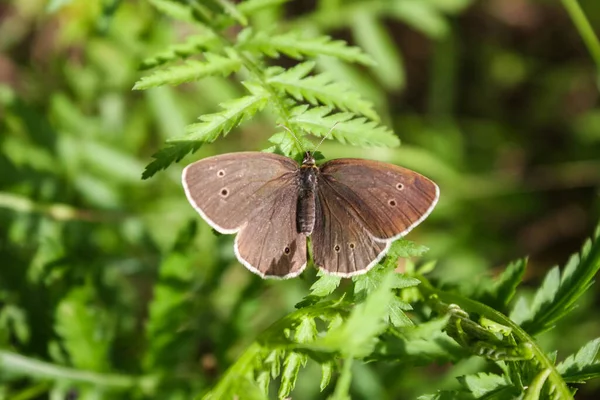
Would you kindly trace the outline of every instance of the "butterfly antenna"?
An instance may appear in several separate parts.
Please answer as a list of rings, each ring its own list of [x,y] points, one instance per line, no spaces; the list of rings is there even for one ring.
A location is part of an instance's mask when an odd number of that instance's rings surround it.
[[[322,139],[319,143],[314,150],[315,153],[317,150],[320,146],[329,136],[339,122],[336,122],[331,128],[329,131]]]
[[[282,124],[278,124],[277,126],[282,128],[286,130],[295,140],[297,143],[300,149],[303,153],[305,152],[304,148],[302,145],[302,144],[298,138],[289,128]]]

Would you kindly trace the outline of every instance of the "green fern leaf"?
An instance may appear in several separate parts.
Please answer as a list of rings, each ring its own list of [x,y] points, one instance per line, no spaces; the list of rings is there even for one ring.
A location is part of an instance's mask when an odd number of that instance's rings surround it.
[[[158,172],[167,168],[173,163],[178,162],[189,153],[194,152],[200,147],[202,143],[191,141],[185,142],[181,141],[175,144],[167,144],[166,147],[153,154],[152,156],[154,160],[146,166],[144,171],[142,174],[142,179],[147,179],[153,176]]]
[[[223,103],[220,105],[224,110],[218,113],[203,115],[200,119],[202,122],[187,126],[187,136],[177,139],[173,139],[168,143],[166,147],[153,155],[155,159],[146,168],[142,175],[142,179],[146,179],[152,176],[157,172],[166,168],[174,162],[178,162],[188,154],[195,151],[204,143],[209,143],[215,140],[221,135],[225,135],[232,129],[264,108],[268,101],[267,94],[260,95],[246,96],[238,99]]]
[[[321,55],[331,56],[349,62],[354,62],[366,65],[374,65],[375,63],[372,58],[357,47],[348,46],[347,42],[340,40],[333,40],[330,36],[307,37],[300,32],[295,31],[277,35],[270,34],[265,32],[254,33],[248,29],[239,34],[238,40],[238,45],[244,50],[257,52],[261,52],[270,57],[277,58],[283,54],[295,59],[302,59],[307,56],[314,57]]]
[[[352,90],[350,86],[341,82],[336,82],[331,75],[324,73],[314,76],[307,76],[313,69],[316,63],[309,61],[298,65],[277,75],[271,77],[266,81],[273,86],[288,93],[297,100],[304,100],[314,105],[322,104],[363,115],[375,121],[379,121],[379,117],[372,107],[374,107],[372,103],[361,98],[360,94]]]
[[[320,278],[310,287],[311,295],[315,296],[324,297],[332,293],[339,285],[341,281],[341,277],[325,274],[320,271],[319,270]]]
[[[189,125],[186,129],[187,135],[180,140],[186,141],[191,140],[209,143],[217,139],[221,134],[225,135],[231,130],[263,109],[268,104],[268,95],[257,95],[247,96],[226,102],[220,105],[224,110],[218,113],[204,115],[199,118],[202,122]],[[169,142],[178,142],[180,139],[174,139]]]
[[[600,361],[596,361],[600,347],[600,337],[589,342],[574,354],[568,357],[556,367],[558,371],[566,382],[573,383],[583,383],[587,380],[600,377]]]
[[[307,360],[306,355],[295,352],[289,352],[284,361],[281,379],[281,384],[279,390],[278,395],[280,399],[287,398],[293,389],[295,385],[296,381],[300,368],[306,364]]]
[[[292,158],[296,158],[296,156],[302,153],[307,149],[311,148],[315,145],[305,137],[307,136],[298,136],[297,139],[292,137],[289,132],[278,132],[270,137],[268,141],[276,145],[267,149],[266,151],[273,152],[279,150],[285,155]]]
[[[575,303],[584,292],[592,285],[594,277],[600,268],[600,226],[592,241],[588,240],[585,244],[580,255],[574,254],[568,262],[561,277],[558,267],[554,267],[546,276],[542,285],[537,291],[530,307],[523,307],[522,301],[518,303],[510,317],[521,325],[523,329],[532,335],[538,334],[552,328],[556,321],[563,317],[575,307]]]
[[[242,66],[241,62],[237,59],[223,56],[212,53],[204,53],[205,61],[190,60],[181,65],[174,66],[166,69],[157,71],[137,81],[132,89],[137,90],[143,90],[154,87],[165,85],[175,85],[187,82],[198,80],[204,77],[218,75],[223,76],[227,76],[236,71]]]
[[[305,106],[297,107],[292,111],[293,115],[290,119],[290,123],[316,136],[323,137],[335,126],[331,134],[334,138],[343,143],[347,143],[357,146],[374,146],[395,147],[399,145],[399,139],[387,128],[362,117],[356,119],[354,114],[346,112],[336,113],[331,113],[332,109],[329,107],[321,107],[309,108]]]
[[[147,58],[141,63],[141,69],[150,69],[168,62],[181,59],[204,52],[216,49],[220,43],[216,36],[198,35],[192,35],[185,42],[172,45],[166,50],[155,55]]]

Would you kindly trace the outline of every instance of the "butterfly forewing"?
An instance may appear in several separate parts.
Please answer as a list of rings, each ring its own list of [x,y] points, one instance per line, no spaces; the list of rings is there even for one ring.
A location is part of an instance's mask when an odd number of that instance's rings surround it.
[[[189,201],[205,220],[216,230],[222,233],[238,233],[235,244],[236,255],[240,262],[253,272],[265,277],[290,277],[298,275],[306,265],[306,236],[297,233],[295,212],[297,197],[299,168],[294,160],[276,154],[251,152],[227,154],[207,158],[194,163],[185,168],[183,175],[183,185]]]
[[[189,165],[184,170],[182,179],[184,188],[189,201],[207,222],[216,230],[222,233],[236,233],[244,223],[248,221],[258,209],[257,205],[273,202],[277,196],[277,190],[286,185],[293,184],[293,178],[298,172],[299,168],[295,161],[286,157],[268,153],[249,152],[227,154],[206,158]],[[266,185],[267,182],[276,181],[280,179],[281,185]]]
[[[385,241],[392,240],[405,235],[413,228],[426,218],[433,209],[439,197],[439,190],[436,184],[427,178],[413,171],[390,164],[375,161],[359,159],[340,159],[327,162],[320,169],[320,185],[326,182],[338,198],[343,198],[346,202],[350,212],[371,234],[376,240]]]

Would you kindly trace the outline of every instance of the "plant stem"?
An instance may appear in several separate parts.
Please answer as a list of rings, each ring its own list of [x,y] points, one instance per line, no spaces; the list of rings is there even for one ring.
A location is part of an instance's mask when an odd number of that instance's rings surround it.
[[[517,324],[509,318],[496,310],[486,305],[454,293],[447,292],[434,288],[428,280],[422,276],[416,276],[422,283],[417,287],[422,293],[425,299],[430,299],[436,295],[440,301],[449,304],[456,304],[468,311],[474,312],[503,325],[510,327],[516,338],[522,343],[529,343],[535,359],[539,365],[540,370],[550,369],[549,378],[556,390],[557,398],[566,399],[572,399],[573,397],[568,387],[554,366],[554,363],[548,359],[545,353],[538,345],[534,339]]]
[[[33,378],[62,381],[69,381],[100,386],[116,390],[129,390],[132,388],[149,384],[155,379],[149,376],[143,377],[136,377],[124,375],[110,374],[106,374],[89,371],[78,370],[30,358],[11,352],[0,350],[0,371],[10,371],[11,374],[21,375]]]
[[[600,42],[593,29],[580,6],[576,0],[561,0],[564,6],[587,47],[597,67],[598,73],[600,76]]]

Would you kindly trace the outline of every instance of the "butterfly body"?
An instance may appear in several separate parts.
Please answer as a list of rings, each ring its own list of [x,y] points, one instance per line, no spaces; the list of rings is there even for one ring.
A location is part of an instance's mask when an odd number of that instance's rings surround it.
[[[393,241],[404,235],[426,218],[433,209],[439,196],[439,190],[435,183],[413,171],[390,164],[360,159],[336,159],[317,166],[311,153],[307,152],[301,165],[289,158],[271,153],[246,152],[218,155],[195,162],[184,169],[182,180],[188,200],[205,220],[217,231],[228,234],[237,233],[234,250],[239,261],[253,272],[263,277],[288,278],[299,275],[307,264],[307,236],[311,237],[314,263],[327,273],[347,277],[366,272],[384,256]]]
[[[305,156],[299,171],[298,206],[296,211],[297,217],[298,232],[302,233],[308,236],[312,233],[314,228],[316,215],[316,203],[318,176],[319,172],[318,168],[315,164],[315,161],[310,152],[306,152]]]

